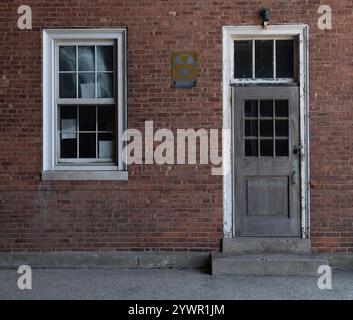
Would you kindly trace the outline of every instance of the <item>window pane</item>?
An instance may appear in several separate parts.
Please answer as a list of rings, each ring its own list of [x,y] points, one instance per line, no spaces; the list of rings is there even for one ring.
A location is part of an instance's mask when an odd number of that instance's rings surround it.
[[[59,94],[60,98],[76,98],[76,74],[74,73],[65,73],[59,75]]]
[[[79,73],[78,77],[79,81],[79,98],[95,98],[95,78],[94,73]]]
[[[263,117],[273,117],[273,100],[261,100],[260,103],[260,116]]]
[[[256,100],[246,100],[245,103],[245,117],[257,117],[258,115],[258,101]]]
[[[248,137],[252,137],[250,136],[257,137],[258,135],[258,124],[257,120],[245,120],[245,136]]]
[[[113,71],[113,47],[111,46],[98,46],[97,49],[97,67],[98,71]]]
[[[79,109],[79,130],[82,131],[96,131],[96,106],[80,106]]]
[[[98,77],[97,92],[97,97],[100,98],[113,98],[113,74],[109,73],[98,73]]]
[[[76,71],[76,47],[74,46],[60,46],[59,49],[59,71]]]
[[[256,140],[245,140],[245,156],[248,157],[257,157],[258,155],[258,141]]]
[[[70,134],[68,134],[64,133],[60,135],[60,158],[76,158],[77,156],[77,142],[76,133]]]
[[[260,123],[260,136],[265,137],[272,137],[273,135],[273,121],[271,120],[261,120]]]
[[[294,40],[277,40],[276,43],[276,70],[277,78],[294,78]]]
[[[288,120],[276,120],[276,127],[275,132],[276,130],[276,136],[279,137],[288,137],[289,135],[289,129]]]
[[[82,158],[96,158],[96,134],[94,133],[80,133],[79,138],[79,157]]]
[[[78,49],[78,70],[81,71],[94,71],[95,50],[95,46],[79,46]]]
[[[99,133],[98,138],[99,158],[113,158],[114,156],[114,136],[113,134],[109,134],[103,133],[105,134],[100,134]]]
[[[276,156],[288,156],[289,154],[289,150],[288,152],[289,146],[288,148],[289,142],[288,140],[276,140]]]
[[[99,106],[98,109],[98,130],[101,131],[114,131],[115,115],[115,110],[114,106]]]
[[[276,117],[288,117],[289,112],[288,111],[288,100],[276,100],[275,105],[275,113]]]
[[[270,140],[260,140],[260,155],[263,156],[267,157],[272,157],[273,155],[273,141],[272,139]]]
[[[234,69],[235,78],[252,78],[252,42],[251,40],[247,40],[245,41],[234,41],[234,51],[235,71]]]
[[[273,40],[256,40],[255,43],[255,74],[256,78],[273,78]]]
[[[75,132],[77,129],[77,107],[75,106],[60,106],[60,130],[66,132]],[[74,137],[76,136],[74,133]]]

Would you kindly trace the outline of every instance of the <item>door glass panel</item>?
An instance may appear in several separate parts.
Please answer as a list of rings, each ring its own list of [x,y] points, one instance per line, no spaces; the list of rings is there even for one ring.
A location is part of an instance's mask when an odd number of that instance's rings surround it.
[[[234,41],[234,58],[235,64],[234,62],[235,67],[234,74],[235,78],[252,78],[252,40],[243,40],[239,41]]]
[[[260,116],[263,117],[273,117],[273,100],[261,100],[260,103]]]
[[[275,145],[276,152],[276,156],[279,157],[283,156],[288,157],[289,153],[289,140],[285,139],[283,140],[276,140]]]
[[[257,139],[253,139],[251,140],[245,140],[245,156],[248,157],[258,157],[258,141]]]
[[[258,101],[256,100],[245,100],[245,109],[244,111],[245,117],[257,117],[258,115]]]
[[[265,157],[273,157],[273,140],[271,139],[269,140],[260,140],[260,156]]]
[[[276,120],[276,127],[275,132],[276,130],[276,136],[279,137],[288,137],[289,135],[289,125],[288,120]]]
[[[263,137],[272,137],[273,135],[273,120],[261,120],[260,123],[260,136]]]
[[[294,40],[276,40],[276,70],[277,78],[294,78]]]
[[[245,120],[245,136],[248,137],[257,137],[258,135],[258,121],[256,120]]]
[[[288,100],[276,100],[275,103],[275,113],[276,117],[288,117],[289,112],[288,111]]]
[[[273,70],[273,40],[256,40],[255,43],[255,77],[258,78],[272,78],[274,77]]]

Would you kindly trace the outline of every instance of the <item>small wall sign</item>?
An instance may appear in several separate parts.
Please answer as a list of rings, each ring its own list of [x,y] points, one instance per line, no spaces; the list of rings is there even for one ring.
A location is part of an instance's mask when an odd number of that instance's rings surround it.
[[[197,64],[197,54],[194,52],[174,52],[171,57],[172,73],[172,77],[171,82],[172,88],[191,88],[196,86],[197,75],[198,71]]]

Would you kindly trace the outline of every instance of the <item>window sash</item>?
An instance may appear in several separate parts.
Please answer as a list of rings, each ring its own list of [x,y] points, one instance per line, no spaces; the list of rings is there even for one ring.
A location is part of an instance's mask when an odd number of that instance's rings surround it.
[[[294,78],[277,78],[276,61],[276,53],[277,55],[276,46],[276,40],[294,40],[294,62],[294,67],[298,67],[295,61],[298,57],[297,55],[298,41],[298,37],[294,36],[290,36],[266,37],[234,37],[232,40],[232,53],[233,51],[232,60],[232,75],[231,84],[268,83],[296,84],[297,73],[294,69]],[[256,78],[255,61],[256,58],[255,53],[255,40],[273,40],[272,60],[273,58],[273,78]],[[234,55],[234,47],[236,41],[252,41],[252,78],[235,78],[235,67],[236,63]]]
[[[117,56],[117,43],[113,40],[98,40],[96,39],[92,40],[77,41],[65,40],[55,41],[54,58],[54,92],[55,100],[54,111],[55,123],[54,134],[55,166],[66,166],[66,164],[71,164],[80,168],[83,169],[85,165],[91,166],[89,165],[105,166],[116,169],[119,153],[117,141],[118,137],[118,112],[117,99],[118,63],[116,58]],[[60,158],[60,147],[60,136],[62,132],[59,130],[60,126],[59,122],[60,118],[59,111],[60,105],[72,105],[76,106],[85,105],[96,105],[97,107],[107,105],[115,105],[115,128],[114,132],[108,132],[114,134],[114,139],[113,141],[115,157],[113,158],[99,158],[97,146],[98,142],[98,134],[106,132],[96,131],[89,132],[96,135],[96,158]],[[77,48],[80,46],[95,46],[95,64],[94,71],[87,71],[95,74],[95,96],[97,96],[97,53],[96,46],[113,46],[113,71],[103,72],[101,73],[113,73],[113,98],[78,98],[78,81],[76,84],[76,98],[59,98],[59,77],[60,73],[69,73],[71,72],[59,71],[59,46],[76,46],[76,68],[75,72],[77,81],[79,73],[85,73],[85,71],[81,72],[78,72],[78,52]],[[82,131],[75,131],[77,142],[76,141],[77,151],[79,148],[79,135]]]

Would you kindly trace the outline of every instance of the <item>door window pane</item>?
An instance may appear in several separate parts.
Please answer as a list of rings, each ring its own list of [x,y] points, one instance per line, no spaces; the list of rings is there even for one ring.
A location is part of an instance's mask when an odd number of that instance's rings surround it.
[[[277,138],[278,137],[288,137],[289,135],[289,125],[288,120],[276,120],[276,126],[275,130]]]
[[[258,115],[258,101],[256,100],[246,100],[244,106],[244,111],[245,117],[257,117]]]
[[[94,71],[95,67],[94,60],[95,62],[95,47],[93,46],[79,46],[78,49],[78,70],[81,71]]]
[[[239,41],[234,41],[234,62],[235,68],[234,72],[235,78],[251,78],[253,77],[252,72],[252,40],[243,40]]]
[[[260,103],[260,116],[263,117],[273,117],[273,100],[261,100]]]
[[[288,150],[289,148],[289,142],[286,138],[285,140],[276,140],[276,146],[275,144],[276,152],[276,156],[280,157],[281,156],[286,156],[286,158],[289,154]]]
[[[258,135],[258,121],[256,120],[245,120],[245,136],[248,137],[257,137]]]
[[[289,114],[288,109],[288,100],[276,100],[275,105],[275,113],[276,117],[288,117]]]
[[[273,140],[271,139],[269,140],[260,140],[260,156],[265,157],[272,157],[273,155]]]
[[[256,40],[255,43],[255,74],[256,78],[273,78],[273,40]]]
[[[277,78],[294,78],[294,40],[276,40],[276,68]]]
[[[76,98],[76,74],[74,73],[61,73],[59,76],[59,94],[60,98]]]
[[[257,157],[258,155],[258,143],[257,139],[255,140],[245,140],[245,156],[248,157]]]
[[[261,120],[260,123],[260,136],[263,137],[272,137],[273,135],[273,120]]]
[[[113,46],[97,46],[97,70],[100,71],[113,71]]]

